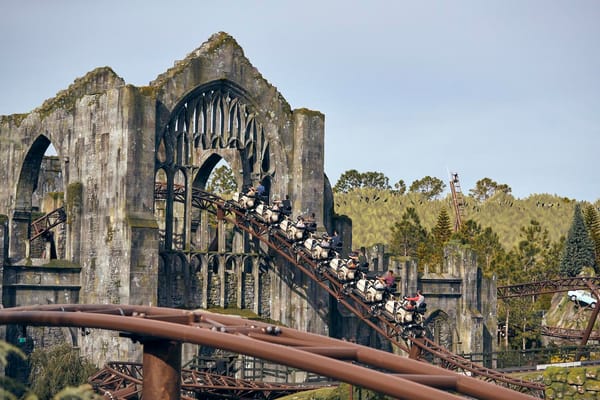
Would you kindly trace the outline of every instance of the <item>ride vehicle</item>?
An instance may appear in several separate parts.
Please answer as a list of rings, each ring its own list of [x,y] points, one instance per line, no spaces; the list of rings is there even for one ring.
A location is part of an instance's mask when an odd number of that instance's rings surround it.
[[[288,241],[293,242],[302,241],[306,235],[306,231],[305,227],[296,224],[287,217],[282,220],[279,224],[279,230]]]
[[[263,203],[261,203],[256,206],[255,211],[255,216],[260,220],[265,223],[270,224],[274,224],[279,222],[281,214],[278,211],[271,208]]]
[[[357,264],[349,260],[343,259],[337,256],[335,256],[327,263],[327,267],[336,278],[342,283],[346,283],[354,281],[357,276]]]
[[[320,261],[329,259],[330,255],[330,245],[326,240],[318,238],[312,235],[303,242],[302,250],[309,255],[312,259]]]
[[[239,193],[237,192],[233,194],[232,198],[235,203],[240,207],[245,210],[251,210],[256,206],[258,202],[255,195],[245,194],[247,193]]]
[[[354,286],[353,292],[357,295],[366,303],[378,303],[383,301],[385,293],[385,284],[377,279],[370,279],[363,273],[361,273],[361,277],[357,280]]]
[[[597,299],[588,292],[584,290],[574,290],[566,292],[570,300],[580,305],[583,304],[592,308],[595,308],[597,304]]]

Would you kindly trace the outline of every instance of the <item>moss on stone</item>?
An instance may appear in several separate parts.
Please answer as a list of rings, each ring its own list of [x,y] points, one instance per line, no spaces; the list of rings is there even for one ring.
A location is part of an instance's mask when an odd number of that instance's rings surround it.
[[[138,87],[139,92],[144,96],[149,97],[153,99],[157,99],[158,88],[154,86],[141,86],[143,87]]]
[[[5,224],[7,223],[9,219],[7,215],[1,214],[0,215],[0,225]]]
[[[143,228],[158,229],[158,224],[155,218],[150,218],[142,217],[131,215],[127,215],[126,220],[128,225],[133,228]]]
[[[299,108],[294,110],[293,109],[294,114],[300,114],[305,115],[309,117],[317,117],[321,118],[325,115],[319,111],[312,110],[305,108]]]
[[[44,266],[42,267],[59,268],[77,268],[81,269],[81,266],[80,266],[76,264],[71,261],[67,260],[52,259],[47,263],[41,266]]]
[[[567,383],[570,385],[581,385],[584,383],[585,379],[585,369],[579,368],[573,368],[568,371],[567,378]]]
[[[104,92],[109,88],[124,84],[124,81],[108,66],[97,68],[87,73],[84,77],[78,78],[65,90],[58,92],[56,96],[45,101],[40,107],[35,110],[40,116],[42,120],[60,108],[68,113],[72,113],[78,100],[84,96]],[[96,80],[103,75],[102,83],[108,82],[108,85],[97,85]]]
[[[588,381],[587,379],[583,386],[586,391],[588,391],[599,392],[598,394],[600,395],[600,381],[593,379],[589,379]]]
[[[66,212],[67,216],[67,223],[72,223],[72,217],[74,214],[75,205],[80,206],[83,190],[83,186],[81,182],[72,182],[67,187],[67,196],[66,200],[67,204]]]
[[[0,116],[0,124],[7,124],[14,125],[17,127],[19,127],[23,121],[31,113],[19,113],[17,114],[13,114],[5,116]]]
[[[47,196],[53,200],[56,201],[58,200],[62,200],[64,197],[64,192],[50,192],[46,193],[46,197]]]

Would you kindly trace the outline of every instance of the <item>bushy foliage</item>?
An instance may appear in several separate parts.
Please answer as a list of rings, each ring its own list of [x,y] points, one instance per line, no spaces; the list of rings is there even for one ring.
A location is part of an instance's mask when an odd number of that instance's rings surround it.
[[[418,257],[419,255],[420,246],[427,242],[427,231],[422,227],[418,216],[415,209],[409,207],[402,216],[400,220],[396,222],[392,228],[392,233],[391,250],[396,254],[408,257]]]
[[[434,199],[440,196],[446,188],[446,184],[440,179],[436,177],[427,176],[423,178],[413,181],[409,187],[409,191],[413,193],[421,193],[428,200]]]
[[[429,231],[435,226],[439,214],[442,208],[453,209],[451,196],[438,199],[428,200],[418,193],[408,193],[400,195],[390,190],[380,190],[368,188],[363,188],[347,193],[335,193],[334,200],[336,214],[348,215],[353,220],[353,246],[357,248],[363,246],[368,247],[378,243],[391,244],[392,226],[401,219],[403,213],[410,207],[414,208],[422,226]],[[550,195],[532,195],[524,199],[516,199],[510,194],[498,193],[482,204],[468,196],[464,197],[465,203],[463,220],[473,220],[484,229],[490,227],[498,237],[500,243],[507,251],[517,245],[520,240],[520,227],[528,225],[531,220],[536,220],[547,230],[549,239],[553,242],[558,242],[562,236],[566,236],[571,220],[575,202],[572,200]],[[453,213],[449,213],[451,220],[455,218]]]
[[[386,190],[392,189],[389,185],[389,180],[383,173],[370,171],[362,173],[354,169],[346,171],[342,174],[333,189],[334,192],[341,193],[347,193],[360,188],[370,188]]]
[[[489,178],[483,178],[476,182],[476,186],[469,191],[472,197],[476,200],[480,201],[484,201],[492,197],[497,193],[501,192],[507,194],[511,194],[512,190],[508,185],[504,184],[500,184],[493,180]]]
[[[210,176],[206,186],[206,190],[213,193],[222,195],[230,194],[234,193],[237,189],[237,183],[234,176],[233,172],[229,166],[225,165],[221,165],[214,170]]]
[[[560,266],[561,273],[567,276],[577,276],[584,267],[595,267],[594,243],[590,238],[583,217],[581,206],[577,204],[574,211],[573,220],[567,236],[564,253]]]
[[[85,383],[90,376],[97,371],[97,368],[88,360],[80,356],[78,351],[67,344],[63,344],[47,349],[37,349],[30,355],[31,373],[29,379],[32,391],[42,400],[51,400],[53,395],[68,387],[77,387]]]

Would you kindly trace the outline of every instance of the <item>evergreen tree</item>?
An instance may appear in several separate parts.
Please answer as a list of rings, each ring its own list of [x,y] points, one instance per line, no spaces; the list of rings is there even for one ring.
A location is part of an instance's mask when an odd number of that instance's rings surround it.
[[[542,275],[545,265],[546,256],[550,248],[550,241],[548,238],[549,232],[536,220],[531,220],[529,226],[521,228],[521,233],[522,239],[515,250],[518,262],[522,270],[521,275],[522,282],[531,281],[536,281],[540,280],[539,276]]]
[[[237,183],[235,177],[231,168],[226,165],[221,165],[214,170],[210,176],[206,186],[206,190],[213,193],[218,194],[231,194],[237,190]]]
[[[583,267],[595,267],[594,244],[588,234],[583,217],[580,204],[577,204],[575,207],[573,220],[568,233],[560,266],[560,270],[563,275],[574,277],[578,275],[581,271]]]
[[[393,253],[403,256],[417,257],[419,253],[419,247],[427,238],[427,231],[422,226],[419,218],[416,212],[415,208],[409,207],[403,214],[400,221],[395,223],[392,229],[392,238],[391,249]]]
[[[594,244],[595,256],[596,268],[596,272],[599,272],[597,267],[600,267],[600,218],[596,209],[593,205],[589,204],[583,210],[584,219],[586,226],[588,230],[588,233]]]
[[[452,231],[450,219],[447,209],[443,207],[440,212],[437,219],[436,226],[432,230],[432,234],[436,243],[442,246],[445,245],[452,235]]]
[[[491,277],[500,261],[504,255],[505,251],[500,242],[498,235],[489,227],[487,227],[476,236],[472,244],[473,249],[476,253],[479,266],[481,267],[485,276]]]
[[[438,215],[437,221],[431,232],[431,239],[427,246],[423,247],[424,252],[422,262],[429,265],[434,268],[441,268],[443,264],[444,247],[452,235],[452,232],[450,218],[447,210],[444,206]]]

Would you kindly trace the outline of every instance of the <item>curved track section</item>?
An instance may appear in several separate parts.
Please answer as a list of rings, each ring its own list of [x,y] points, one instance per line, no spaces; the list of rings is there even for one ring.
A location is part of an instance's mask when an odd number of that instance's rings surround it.
[[[424,335],[412,331],[407,334],[404,328],[383,316],[370,304],[365,303],[362,298],[356,295],[334,275],[311,257],[306,252],[298,250],[298,246],[290,242],[277,229],[261,220],[251,211],[242,210],[232,201],[227,201],[211,193],[193,188],[193,205],[215,213],[217,217],[225,220],[258,239],[313,280],[318,285],[333,296],[358,318],[385,337],[392,343],[415,358],[419,357],[419,352],[425,352],[438,364],[455,371],[478,377],[496,384],[539,397],[543,397],[544,385],[514,378],[476,364],[449,351],[422,337]],[[168,188],[158,183],[155,188],[156,197],[166,196]],[[177,186],[174,190],[175,196],[183,196],[182,189]]]
[[[497,287],[498,299],[503,299],[526,296],[545,294],[550,294],[559,292],[563,292],[575,289],[592,289],[600,286],[600,277],[573,277],[561,279],[541,281],[503,286]]]
[[[316,389],[324,387],[323,385],[299,385],[256,382],[187,369],[181,369],[181,400],[191,400],[199,398],[191,394],[198,394],[204,399],[242,399],[269,400],[297,392]],[[115,362],[108,362],[105,367],[87,380],[97,392],[103,394],[107,399],[132,400],[137,400],[142,393],[143,375],[143,365],[139,363]]]
[[[541,334],[545,336],[554,337],[563,339],[576,340],[580,340],[584,337],[585,331],[581,330],[555,327],[543,326],[541,328]],[[596,332],[590,335],[589,339],[594,340],[600,340],[600,334]]]
[[[447,391],[455,392],[472,398],[494,400],[505,399],[522,400],[534,398],[529,395],[405,357],[332,338],[236,317],[209,313],[204,311],[189,311],[156,307],[105,305],[46,305],[40,306],[18,307],[0,310],[0,324],[19,324],[24,325],[82,327],[126,332],[144,344],[145,339],[163,339],[209,346],[264,359],[357,385],[400,399],[423,400],[457,400],[463,398]]]

